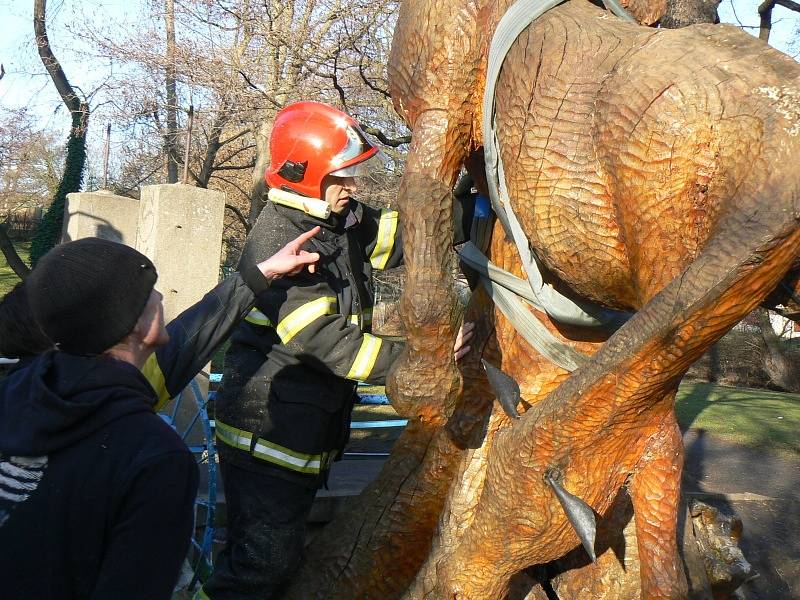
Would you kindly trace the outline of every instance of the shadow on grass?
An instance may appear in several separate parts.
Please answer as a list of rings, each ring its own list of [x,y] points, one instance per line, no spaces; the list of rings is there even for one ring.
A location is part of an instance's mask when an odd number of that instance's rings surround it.
[[[711,434],[750,446],[800,453],[800,442],[796,434],[800,424],[800,396],[757,389],[731,388],[708,383],[690,382],[681,384],[676,401],[676,413],[679,424],[684,432],[689,428],[702,429]]]
[[[10,291],[15,285],[21,281],[8,264],[4,256],[0,252],[0,298]],[[29,254],[30,242],[15,242],[15,247],[20,256],[25,263],[29,265]]]

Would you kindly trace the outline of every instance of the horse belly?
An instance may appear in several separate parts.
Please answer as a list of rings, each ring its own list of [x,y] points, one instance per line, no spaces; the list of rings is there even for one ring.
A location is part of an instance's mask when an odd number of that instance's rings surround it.
[[[603,63],[616,60],[627,45],[622,43],[606,47],[590,27],[574,27],[569,18],[554,10],[520,36],[508,54],[498,84],[496,98],[496,125],[511,203],[518,218],[541,262],[577,294],[615,308],[637,308],[641,302],[630,273],[629,261],[614,206],[593,145],[592,126],[594,103],[602,81]]]

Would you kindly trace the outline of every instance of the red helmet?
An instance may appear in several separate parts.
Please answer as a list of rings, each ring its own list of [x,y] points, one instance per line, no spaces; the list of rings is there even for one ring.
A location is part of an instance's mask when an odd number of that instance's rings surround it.
[[[366,138],[355,120],[345,113],[324,103],[306,101],[292,104],[279,111],[275,119],[270,139],[270,164],[264,177],[269,187],[287,190],[313,198],[321,198],[321,181],[328,175],[346,177],[358,174],[354,167],[374,156],[379,151]]]

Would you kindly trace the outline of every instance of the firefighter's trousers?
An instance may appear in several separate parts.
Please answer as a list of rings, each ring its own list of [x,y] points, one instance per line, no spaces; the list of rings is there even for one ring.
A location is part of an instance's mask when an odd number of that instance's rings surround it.
[[[226,502],[228,529],[227,543],[215,563],[213,573],[198,595],[213,600],[234,600],[280,598],[287,583],[299,565],[303,552],[306,522],[317,490],[272,475],[269,469],[244,469],[226,460],[224,451],[220,459]]]

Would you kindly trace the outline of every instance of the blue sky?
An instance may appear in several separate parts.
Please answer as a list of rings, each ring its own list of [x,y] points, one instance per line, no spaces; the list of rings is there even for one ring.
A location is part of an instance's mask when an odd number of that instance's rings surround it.
[[[8,108],[29,107],[39,120],[41,127],[60,129],[66,133],[66,124],[60,99],[40,63],[33,40],[32,13],[33,0],[0,0],[0,60],[5,66],[6,74],[0,85],[0,104]],[[109,65],[92,63],[89,69],[73,50],[81,50],[81,42],[68,29],[86,17],[97,24],[135,22],[149,13],[147,0],[48,0],[48,28],[54,50],[72,83],[87,92],[93,89],[108,73]],[[797,31],[800,16],[778,5],[774,10],[771,44],[780,50],[796,57],[800,52],[800,43],[794,49],[791,44]],[[745,31],[758,35],[758,22],[757,7],[761,0],[724,0],[720,6],[720,16],[723,22],[752,26]],[[105,124],[96,122],[92,124],[98,132]]]
[[[43,127],[52,126],[60,129],[65,120],[62,114],[55,112],[61,101],[43,67],[36,51],[32,21],[33,0],[0,0],[0,62],[5,66],[6,74],[0,84],[0,104],[8,108],[27,106],[38,116]],[[98,24],[117,22],[131,22],[144,12],[142,0],[49,0],[47,8],[48,33],[55,55],[62,64],[70,82],[88,93],[105,78],[109,70],[109,65],[92,64],[90,69],[77,54],[84,46],[80,39],[70,33],[68,28],[87,18]]]

